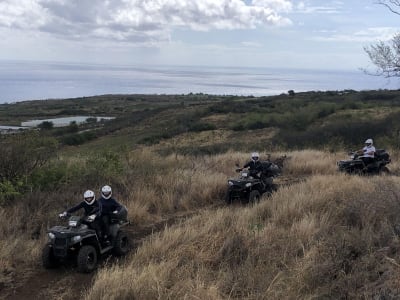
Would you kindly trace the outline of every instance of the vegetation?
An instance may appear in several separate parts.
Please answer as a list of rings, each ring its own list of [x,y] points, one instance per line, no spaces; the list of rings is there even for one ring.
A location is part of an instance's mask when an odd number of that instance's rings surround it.
[[[368,55],[372,63],[376,66],[376,70],[373,72],[366,70],[367,73],[380,76],[389,77],[400,77],[400,59],[399,55],[400,43],[400,33],[396,33],[390,41],[380,41],[376,43],[364,48],[365,51]],[[396,0],[380,0],[375,2],[384,6],[390,11],[395,14],[400,15],[400,2]]]
[[[74,114],[116,116],[114,120],[81,124],[73,123],[63,128],[52,128],[0,136],[0,270],[0,288],[8,288],[38,267],[41,248],[45,242],[47,226],[58,223],[57,214],[81,200],[86,188],[97,192],[104,183],[111,185],[116,198],[128,207],[130,220],[137,231],[170,218],[187,217],[148,236],[123,262],[106,264],[97,273],[92,286],[81,295],[89,299],[297,299],[398,298],[398,268],[400,260],[400,207],[397,199],[400,194],[399,168],[400,154],[400,91],[342,91],[294,93],[268,97],[213,96],[201,94],[166,96],[122,95],[0,105],[0,121],[8,123],[9,113],[22,121],[39,117],[70,116]],[[235,176],[235,163],[244,163],[252,150],[260,151],[262,158],[287,155],[283,176],[277,179],[279,190],[253,207],[241,206],[225,207],[224,200],[227,178]],[[337,173],[336,161],[346,158],[347,149],[361,146],[366,138],[374,138],[377,148],[388,148],[393,161],[389,166],[392,175],[377,177],[352,177]]]
[[[269,199],[254,207],[231,209],[224,208],[206,212],[189,220],[182,225],[167,228],[147,241],[121,265],[116,265],[100,270],[93,285],[88,292],[86,299],[183,299],[187,298],[202,299],[307,299],[311,298],[342,299],[355,299],[361,296],[366,299],[383,298],[394,299],[398,297],[398,267],[400,244],[397,236],[393,234],[394,225],[398,224],[400,207],[393,192],[398,191],[399,178],[375,178],[366,180],[356,177],[351,178],[335,175],[316,175],[306,181],[280,190]],[[367,191],[370,197],[361,196]]]

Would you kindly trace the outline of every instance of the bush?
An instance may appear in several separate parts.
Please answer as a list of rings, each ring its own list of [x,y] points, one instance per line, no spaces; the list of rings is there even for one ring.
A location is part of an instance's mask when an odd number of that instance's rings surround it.
[[[50,158],[54,157],[58,145],[55,139],[42,136],[39,132],[33,131],[29,131],[10,136],[2,136],[0,140],[0,180],[14,182],[20,178],[24,178],[30,175],[37,169],[46,164]]]
[[[0,181],[0,205],[4,205],[5,204],[9,201],[22,194],[22,183],[19,181],[14,180],[14,183],[8,180],[2,180],[4,181]]]
[[[79,175],[78,175],[81,171],[79,167],[72,166],[72,167],[67,166],[67,164],[63,162],[56,162],[44,167],[37,170],[31,175],[29,179],[29,183],[33,189],[44,190],[48,190],[50,191],[58,188],[67,183],[71,183],[75,177],[79,182]],[[73,172],[75,168],[76,172]]]
[[[239,123],[235,124],[231,127],[231,130],[236,131],[242,131],[246,130],[245,126],[243,124]]]
[[[86,177],[87,181],[96,181],[100,180],[105,181],[110,181],[122,174],[123,170],[123,166],[121,158],[119,154],[115,152],[111,151],[105,151],[91,155],[87,160],[85,170],[83,175]]]
[[[196,122],[198,123],[194,123],[190,125],[189,126],[189,131],[198,132],[204,131],[215,130],[216,128],[216,126],[212,124],[201,122]]]
[[[49,121],[45,121],[41,123],[37,126],[41,129],[44,130],[49,130],[53,128],[54,126],[53,122]]]
[[[83,144],[88,141],[95,139],[97,137],[95,132],[91,131],[86,131],[86,132],[75,134],[70,134],[66,135],[61,138],[61,143],[65,145],[67,145],[74,146]]]

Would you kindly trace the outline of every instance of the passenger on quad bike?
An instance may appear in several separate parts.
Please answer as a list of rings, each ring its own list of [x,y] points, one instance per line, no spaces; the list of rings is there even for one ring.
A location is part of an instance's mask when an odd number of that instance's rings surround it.
[[[91,211],[83,217],[75,216],[70,216],[67,226],[58,225],[51,227],[48,231],[48,240],[42,251],[42,263],[45,268],[54,268],[68,262],[75,261],[78,271],[86,273],[92,272],[97,266],[99,259],[104,255],[112,254],[116,256],[120,256],[124,255],[129,251],[130,247],[129,237],[123,228],[130,223],[127,218],[127,209],[123,206],[120,211],[112,216],[109,231],[112,238],[112,243],[105,244],[101,241],[97,232],[92,227],[94,214],[90,216]],[[68,211],[59,215],[62,219],[68,215]],[[94,193],[84,193],[89,195],[94,196]],[[92,200],[89,202],[98,203]]]
[[[104,239],[107,240],[108,238],[109,232],[109,228],[111,221],[112,217],[120,212],[123,207],[120,203],[119,203],[113,198],[112,197],[112,190],[110,186],[106,185],[102,187],[101,192],[101,196],[98,200],[99,203],[101,207],[101,220],[102,230],[105,234],[104,235]]]
[[[226,196],[226,202],[230,205],[235,199],[251,203],[258,202],[263,193],[270,193],[276,190],[276,186],[273,182],[273,178],[279,175],[280,169],[277,165],[269,161],[259,161],[259,154],[255,152],[252,155],[252,160],[244,165],[243,168],[236,169],[236,172],[240,173],[239,178],[233,179],[228,179],[228,188]],[[236,167],[239,167],[238,163]],[[249,170],[245,169],[249,167]]]
[[[248,168],[250,173],[250,176],[260,179],[258,175],[262,168],[261,162],[259,160],[259,153],[257,152],[253,152],[251,155],[251,160],[244,165],[243,168],[243,169]]]
[[[265,189],[267,185],[272,183],[270,176],[266,176],[266,173],[264,172],[265,168],[265,161],[263,164],[259,159],[259,153],[254,151],[251,155],[251,160],[244,165],[242,169],[244,169],[248,168],[249,172],[249,176],[253,177],[253,178],[261,180],[261,182],[263,186],[263,190]]]
[[[84,210],[84,216],[87,217],[87,221],[90,222],[90,227],[94,229],[99,237],[102,238],[101,222],[100,218],[102,210],[101,205],[95,198],[94,192],[88,189],[84,194],[84,200],[75,206],[65,211],[59,215],[60,218],[64,218],[73,213],[83,208]]]

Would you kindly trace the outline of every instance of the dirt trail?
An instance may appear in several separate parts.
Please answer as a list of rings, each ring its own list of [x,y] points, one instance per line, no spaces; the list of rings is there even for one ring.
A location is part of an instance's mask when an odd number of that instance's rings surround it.
[[[86,274],[78,273],[75,267],[71,265],[61,267],[56,269],[44,270],[39,261],[35,269],[25,270],[24,274],[19,274],[19,278],[13,280],[13,286],[6,288],[0,288],[0,299],[26,300],[27,299],[55,299],[72,300],[81,299],[87,288],[90,287],[96,273]],[[170,216],[162,221],[140,228],[130,225],[125,228],[132,242],[132,250],[136,249],[147,237],[156,232],[162,231],[165,227],[178,223],[199,213],[205,209],[210,209],[216,207],[215,205],[209,207],[200,209],[192,212],[180,212]],[[123,263],[124,258],[119,259],[109,256],[102,259],[98,268],[108,264]]]
[[[18,278],[14,278],[11,287],[0,287],[0,299],[26,300],[27,299],[53,299],[72,300],[81,299],[88,287],[90,287],[96,273],[88,274],[78,273],[75,267],[71,266],[66,266],[51,270],[44,270],[39,261],[34,269],[24,270],[23,274],[19,274]],[[130,225],[125,228],[129,235],[132,245],[133,252],[147,237],[154,233],[162,231],[165,227],[178,223],[208,210],[225,206],[224,202],[221,201],[216,204],[200,208],[198,210],[187,212],[179,212],[170,216],[159,222],[140,228]],[[300,182],[304,179],[282,176],[277,181],[277,186],[284,186]],[[110,256],[101,260],[99,268],[108,264],[123,263],[123,258],[119,260]]]

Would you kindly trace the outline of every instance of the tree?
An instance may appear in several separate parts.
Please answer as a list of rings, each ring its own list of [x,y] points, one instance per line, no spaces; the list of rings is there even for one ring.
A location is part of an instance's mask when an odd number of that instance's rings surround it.
[[[67,129],[68,132],[71,133],[75,133],[79,131],[79,127],[76,121],[71,121]]]
[[[390,11],[396,14],[400,15],[400,1],[398,0],[380,0],[375,3],[380,4],[387,7]]]
[[[385,42],[381,41],[373,45],[364,48],[369,57],[371,61],[377,68],[375,72],[365,71],[369,74],[387,77],[400,77],[400,33],[396,33],[390,41]],[[400,0],[381,0],[376,3],[386,6],[391,12],[400,15]]]
[[[42,136],[41,137],[40,133],[32,131],[29,131],[13,135],[2,136],[0,140],[0,182],[7,181],[13,182],[30,175],[36,169],[42,166],[55,155],[57,147],[56,139]]]
[[[49,121],[44,121],[38,125],[39,128],[43,130],[49,130],[53,128],[54,126],[53,122]]]

